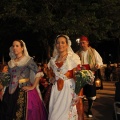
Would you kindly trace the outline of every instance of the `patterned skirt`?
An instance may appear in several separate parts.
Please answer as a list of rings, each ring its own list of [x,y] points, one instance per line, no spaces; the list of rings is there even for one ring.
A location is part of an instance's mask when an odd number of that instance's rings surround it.
[[[2,103],[2,107],[0,109],[2,109],[3,113],[2,111],[2,119],[5,120],[47,120],[47,113],[42,100],[40,98],[38,93],[36,89],[26,92],[22,90],[19,88],[17,88],[15,92],[13,94],[9,94],[9,88],[7,88],[3,97]]]

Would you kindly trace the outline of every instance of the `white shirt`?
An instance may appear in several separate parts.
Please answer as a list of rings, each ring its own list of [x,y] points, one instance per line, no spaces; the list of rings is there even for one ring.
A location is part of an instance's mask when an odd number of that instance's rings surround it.
[[[96,64],[100,65],[99,66],[103,65],[103,62],[101,57],[99,53],[95,50],[94,55],[95,53],[95,58]],[[88,50],[84,51],[81,52],[83,58],[84,64],[89,64],[87,57],[88,53]]]

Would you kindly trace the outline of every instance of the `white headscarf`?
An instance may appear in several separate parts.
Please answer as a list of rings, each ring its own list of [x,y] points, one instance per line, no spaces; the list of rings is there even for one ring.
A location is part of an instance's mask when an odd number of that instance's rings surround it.
[[[54,57],[59,54],[56,48],[56,42],[59,37],[65,37],[67,41],[68,45],[68,50],[67,48],[68,53],[74,53],[71,47],[71,41],[67,35],[58,35],[55,40],[54,48],[53,53],[53,57]]]
[[[26,56],[30,57],[27,50],[25,42],[23,40],[19,40],[23,43],[23,47],[24,53],[23,52],[24,56]],[[11,46],[10,49],[9,55],[11,59],[15,59],[16,57],[13,51],[13,46]]]

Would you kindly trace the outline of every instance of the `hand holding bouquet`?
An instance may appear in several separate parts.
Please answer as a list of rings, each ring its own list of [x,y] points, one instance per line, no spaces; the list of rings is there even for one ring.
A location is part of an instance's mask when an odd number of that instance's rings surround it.
[[[76,71],[75,74],[76,79],[75,88],[75,93],[78,94],[83,87],[87,84],[88,84],[92,85],[94,81],[95,75],[94,77],[94,73],[90,70],[78,70],[80,71]]]

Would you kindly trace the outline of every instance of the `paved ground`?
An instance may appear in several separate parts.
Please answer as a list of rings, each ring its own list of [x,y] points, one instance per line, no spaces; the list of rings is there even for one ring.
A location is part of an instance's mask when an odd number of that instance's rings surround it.
[[[115,82],[110,82],[112,81],[108,82],[105,82],[104,80],[103,85],[103,90],[97,90],[97,98],[94,103],[92,111],[93,113],[93,118],[91,119],[92,118],[87,118],[86,114],[85,116],[85,120],[113,120],[113,110],[114,112],[113,107],[114,100],[115,88]],[[87,101],[85,101],[84,104],[85,108],[84,108],[86,112],[87,108]]]

